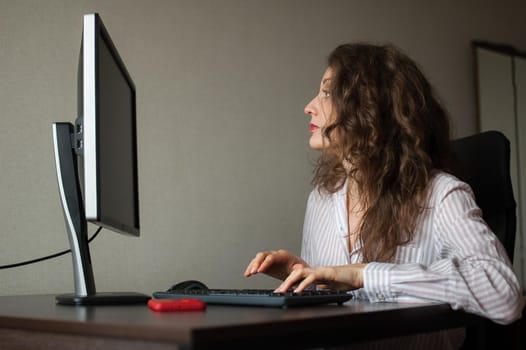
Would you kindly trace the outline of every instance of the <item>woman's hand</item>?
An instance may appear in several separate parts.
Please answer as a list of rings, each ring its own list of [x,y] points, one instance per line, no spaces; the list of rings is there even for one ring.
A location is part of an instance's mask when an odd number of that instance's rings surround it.
[[[285,250],[278,250],[276,251],[258,252],[253,260],[248,265],[244,274],[245,277],[249,277],[258,273],[264,273],[272,277],[283,280],[289,276],[294,269],[301,268],[305,268],[309,266],[305,261]]]
[[[363,287],[363,270],[366,264],[353,264],[351,265],[337,266],[312,268],[308,267],[297,266],[293,270],[280,286],[274,291],[278,293],[283,293],[295,286],[294,292],[300,292],[310,285],[321,285],[325,288],[336,290],[349,290]]]

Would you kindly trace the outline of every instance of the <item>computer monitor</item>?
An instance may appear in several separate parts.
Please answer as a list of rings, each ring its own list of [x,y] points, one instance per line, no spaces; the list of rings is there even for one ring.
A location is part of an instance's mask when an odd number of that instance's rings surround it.
[[[97,293],[94,279],[87,234],[87,225],[88,221],[116,232],[136,236],[140,235],[139,212],[136,116],[136,97],[135,86],[98,13],[84,15],[81,49],[78,71],[78,117],[74,123],[53,123],[53,134],[56,166],[59,190],[72,252],[75,292],[57,296],[57,303],[74,305],[132,303],[145,302],[150,298],[144,294],[129,292],[107,293]]]

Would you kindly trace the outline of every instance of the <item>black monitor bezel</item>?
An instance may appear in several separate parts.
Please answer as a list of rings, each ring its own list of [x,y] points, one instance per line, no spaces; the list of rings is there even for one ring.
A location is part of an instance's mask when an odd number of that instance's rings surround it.
[[[82,53],[82,93],[78,96],[82,95],[82,122],[83,150],[82,154],[83,172],[83,187],[86,216],[88,221],[120,233],[136,236],[140,236],[139,203],[138,170],[136,112],[136,92],[135,85],[125,65],[99,15],[95,13],[84,17]],[[100,45],[106,45],[119,69],[126,81],[132,93],[132,118],[131,122],[132,136],[132,143],[133,179],[133,194],[134,198],[133,209],[133,223],[119,222],[111,219],[102,212],[101,204],[100,173],[100,156],[101,148],[99,134],[100,102],[100,72],[99,51]]]

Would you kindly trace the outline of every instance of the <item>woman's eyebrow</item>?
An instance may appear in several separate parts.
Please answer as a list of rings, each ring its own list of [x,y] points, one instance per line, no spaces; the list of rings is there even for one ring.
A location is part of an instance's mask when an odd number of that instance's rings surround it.
[[[331,81],[332,79],[332,77],[329,77],[322,80],[322,85],[326,84],[326,83]]]

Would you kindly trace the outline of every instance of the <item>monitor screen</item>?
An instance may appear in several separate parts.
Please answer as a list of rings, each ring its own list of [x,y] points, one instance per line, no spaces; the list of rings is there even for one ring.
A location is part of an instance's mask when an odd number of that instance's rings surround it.
[[[81,117],[76,129],[82,130],[83,159],[83,187],[87,220],[121,233],[139,235],[138,181],[137,170],[135,86],[100,18],[96,13],[84,16],[83,44],[81,63],[82,77],[79,73],[79,87],[83,92],[78,94],[81,99]]]

